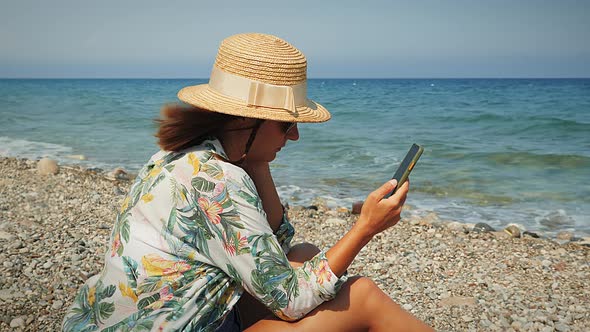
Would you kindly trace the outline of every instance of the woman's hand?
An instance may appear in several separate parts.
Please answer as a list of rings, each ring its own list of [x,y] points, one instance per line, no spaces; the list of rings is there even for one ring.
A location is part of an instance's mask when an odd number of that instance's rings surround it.
[[[363,205],[359,219],[351,229],[331,248],[326,253],[330,267],[334,273],[339,277],[343,274],[363,247],[371,240],[373,236],[396,224],[400,219],[400,214],[407,195],[410,183],[406,182],[391,197],[384,199],[384,197],[395,188],[396,182],[397,181],[393,180],[386,183],[369,195]]]
[[[396,180],[390,180],[376,190],[369,194],[363,205],[359,219],[355,225],[361,233],[371,238],[375,235],[395,225],[401,219],[400,215],[408,193],[409,187],[409,181],[404,182],[394,195],[388,198],[383,198],[394,189],[397,183]]]

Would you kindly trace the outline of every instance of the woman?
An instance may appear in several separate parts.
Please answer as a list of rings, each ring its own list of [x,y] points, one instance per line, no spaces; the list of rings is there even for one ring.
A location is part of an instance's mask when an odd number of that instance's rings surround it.
[[[366,330],[378,331],[429,330],[427,326],[400,308],[369,279],[360,277],[347,278],[345,273],[354,258],[373,236],[397,223],[408,191],[407,182],[389,199],[382,198],[397,185],[389,181],[368,196],[357,224],[329,250],[322,251],[309,244],[289,245],[294,232],[277,194],[268,165],[287,142],[299,138],[297,122],[326,122],[331,116],[326,109],[306,98],[306,60],[302,53],[286,42],[274,36],[259,34],[242,34],[227,38],[221,44],[208,84],[186,87],[179,92],[178,98],[191,106],[167,106],[163,110],[157,135],[161,148],[140,171],[117,216],[111,237],[111,250],[105,254],[106,264],[101,274],[92,278],[82,287],[64,320],[64,330],[147,330],[250,331],[322,330],[327,331]]]

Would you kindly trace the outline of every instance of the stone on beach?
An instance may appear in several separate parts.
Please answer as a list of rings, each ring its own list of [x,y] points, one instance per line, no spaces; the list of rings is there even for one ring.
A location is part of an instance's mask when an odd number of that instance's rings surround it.
[[[493,232],[496,230],[491,226],[486,223],[477,223],[474,227],[472,231],[476,233],[480,233]]]
[[[510,225],[503,230],[508,233],[510,235],[515,238],[520,238],[521,236],[521,229],[514,225]]]
[[[586,246],[590,246],[590,237],[582,237],[578,243],[580,245]]]
[[[447,297],[440,300],[439,304],[444,307],[447,306],[471,306],[476,305],[476,301],[475,298],[469,297]]]
[[[345,220],[337,218],[329,218],[325,220],[325,223],[330,226],[341,226],[346,225],[347,222]]]
[[[116,168],[108,174],[107,177],[114,180],[124,181],[128,181],[131,180],[131,176],[122,168]]]
[[[78,160],[82,160],[82,161],[87,159],[85,155],[80,154],[77,154],[73,155],[68,155],[67,158],[72,159]]]
[[[25,326],[25,321],[23,317],[18,317],[13,319],[12,319],[10,323],[10,327],[13,328],[24,328]]]
[[[561,231],[557,233],[556,237],[558,240],[571,241],[574,237],[573,233],[568,231]]]
[[[540,237],[537,233],[529,231],[525,231],[521,234],[523,234],[523,236],[529,236],[535,238],[540,238]]]
[[[59,168],[56,161],[48,158],[43,158],[38,162],[37,167],[38,173],[41,175],[54,175],[58,173],[59,172]]]

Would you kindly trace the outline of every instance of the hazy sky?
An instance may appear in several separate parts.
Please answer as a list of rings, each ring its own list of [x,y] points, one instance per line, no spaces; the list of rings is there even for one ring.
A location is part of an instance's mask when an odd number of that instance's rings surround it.
[[[220,41],[230,35],[242,32],[262,32],[276,35],[287,40],[307,55],[310,78],[348,77],[352,78],[375,77],[590,77],[590,1],[557,0],[551,1],[536,0],[400,1],[340,0],[254,1],[197,1],[108,0],[96,1],[70,0],[0,0],[0,77],[202,77],[208,77]]]

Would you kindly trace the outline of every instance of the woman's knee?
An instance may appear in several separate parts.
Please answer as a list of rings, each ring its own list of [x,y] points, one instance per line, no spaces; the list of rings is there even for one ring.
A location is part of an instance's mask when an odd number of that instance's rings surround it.
[[[357,291],[364,292],[372,293],[375,292],[380,292],[380,290],[376,283],[371,279],[367,277],[361,276],[353,276],[348,279],[347,283],[350,283],[352,288],[353,286]]]
[[[386,293],[382,291],[376,283],[371,278],[360,276],[353,276],[346,282],[350,284],[351,297],[352,295],[356,301],[362,301],[362,305],[367,308],[376,307],[381,307],[386,303],[389,305],[400,306],[392,300]]]

